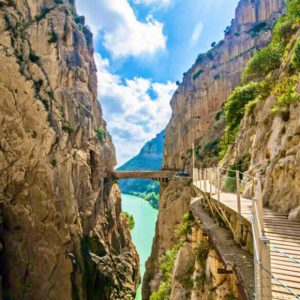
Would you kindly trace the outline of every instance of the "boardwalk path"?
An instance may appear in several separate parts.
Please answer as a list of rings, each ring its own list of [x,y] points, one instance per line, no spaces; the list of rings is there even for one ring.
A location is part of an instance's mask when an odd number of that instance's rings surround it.
[[[271,257],[271,272],[274,277],[272,280],[272,299],[300,299],[300,223],[289,221],[287,215],[279,213],[267,208],[264,208],[265,232],[270,239]],[[237,207],[236,194],[232,193],[228,193],[220,192],[220,202],[221,204],[237,213]],[[244,198],[241,198],[241,214],[244,219],[250,221],[252,206],[252,200]],[[201,181],[196,181],[195,186],[203,191],[204,183],[209,187],[209,182],[203,180]],[[212,190],[212,200],[217,202],[216,188],[213,185]]]

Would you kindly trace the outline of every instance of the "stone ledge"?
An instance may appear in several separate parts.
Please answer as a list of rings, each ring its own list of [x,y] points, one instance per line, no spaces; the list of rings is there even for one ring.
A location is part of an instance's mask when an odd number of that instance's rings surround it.
[[[194,217],[197,225],[208,235],[212,245],[215,249],[224,265],[226,270],[232,268],[239,280],[239,290],[244,299],[253,299],[254,289],[255,291],[254,274],[254,267],[253,256],[244,250],[243,250],[236,244],[232,235],[228,229],[220,227],[207,213],[202,207],[201,198],[192,198],[190,206],[190,210]]]

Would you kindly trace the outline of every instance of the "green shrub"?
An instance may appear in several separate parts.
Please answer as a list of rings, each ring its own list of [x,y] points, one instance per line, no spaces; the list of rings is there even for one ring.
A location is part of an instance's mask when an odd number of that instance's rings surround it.
[[[295,33],[295,29],[293,25],[293,21],[289,16],[285,16],[280,18],[279,19],[276,23],[273,30],[273,34],[272,43],[276,43],[282,46],[283,48],[290,40],[291,36]]]
[[[207,57],[211,60],[215,59],[214,58],[212,51],[208,51],[206,54]]]
[[[254,108],[255,110],[256,105],[258,102],[258,98],[255,99],[251,101],[246,104],[245,110],[248,115],[252,115],[254,112]]]
[[[64,131],[68,132],[70,134],[74,132],[74,128],[68,124],[63,124],[62,129]]]
[[[186,233],[190,233],[192,225],[194,220],[192,215],[188,213],[183,215],[182,222],[178,227],[175,232],[177,240],[177,243],[160,258],[159,262],[159,266],[161,273],[162,271],[163,279],[159,287],[159,289],[150,296],[150,300],[168,300],[171,292],[172,276],[173,268],[176,257],[179,250],[186,238]]]
[[[133,215],[132,215],[127,212],[123,212],[123,215],[126,219],[128,223],[130,230],[133,230],[135,225],[135,221]]]
[[[215,80],[219,80],[221,77],[221,75],[220,74],[216,74],[214,77]]]
[[[39,59],[39,55],[38,57],[31,49],[29,55],[29,60],[34,63],[38,62],[40,58]]]
[[[96,131],[97,136],[99,140],[100,141],[104,141],[106,136],[105,131],[102,127],[99,127]]]
[[[205,54],[199,54],[196,60],[196,62],[197,64],[201,64],[205,59]]]
[[[299,18],[300,16],[300,4],[299,0],[286,0],[287,4],[287,14],[293,18]]]
[[[237,300],[237,298],[233,295],[235,294],[230,293],[226,295],[226,300]]]
[[[229,130],[233,130],[238,127],[243,116],[245,111],[245,107],[247,103],[253,100],[257,97],[259,90],[259,84],[253,82],[241,87],[237,87],[232,93],[225,103],[224,107],[224,111],[227,124]]]
[[[257,24],[248,32],[254,37],[258,35],[262,30],[266,28],[267,24],[266,22],[261,22]]]
[[[198,161],[199,160],[203,159],[203,155],[201,153],[201,149],[198,145],[198,147],[196,147],[195,152],[195,157]]]
[[[281,57],[283,53],[283,49],[280,45],[276,45],[270,44],[270,45],[258,51],[249,61],[243,73],[242,80],[244,82],[248,82],[252,80],[262,79],[266,76],[272,71],[279,68],[281,63]]]
[[[183,222],[179,225],[175,231],[175,235],[178,239],[179,238],[183,236],[187,236],[186,235],[191,233],[191,231],[194,221],[192,214],[188,213],[187,213],[183,215]]]
[[[54,3],[59,4],[63,4],[63,1],[61,0],[54,0]]]
[[[56,43],[58,41],[58,37],[56,33],[53,31],[51,31],[48,38],[48,43]]]
[[[195,249],[196,259],[199,262],[203,269],[205,266],[206,262],[209,252],[210,245],[208,239],[203,239],[196,247]]]
[[[195,80],[205,71],[202,69],[198,70],[197,72],[193,73],[192,77],[194,81]]]
[[[150,204],[153,208],[158,209],[159,194],[156,192],[149,192],[151,193],[146,193],[142,196],[144,199],[145,200],[150,203]]]
[[[205,270],[204,272],[203,270],[196,278],[196,282],[199,284],[202,289],[203,289],[204,286],[207,281],[206,274]]]
[[[292,58],[292,62],[291,60],[293,66],[295,70],[300,71],[300,40],[298,40],[295,46],[294,51]]]
[[[220,120],[224,113],[223,109],[218,112],[217,113],[215,116],[215,120],[218,121]]]
[[[168,300],[171,292],[171,283],[163,282],[160,285],[159,289],[150,296],[150,300]]]
[[[35,19],[37,22],[43,19],[51,10],[50,8],[46,7],[45,7],[41,9],[41,11],[40,15],[35,16]]]
[[[288,111],[289,107],[292,102],[299,101],[300,99],[300,95],[296,91],[296,86],[298,81],[298,77],[299,76],[295,75],[287,78],[285,78],[280,82],[278,83],[274,90],[274,93],[277,97],[275,106],[273,107],[271,111],[273,114],[280,113],[287,111]]]

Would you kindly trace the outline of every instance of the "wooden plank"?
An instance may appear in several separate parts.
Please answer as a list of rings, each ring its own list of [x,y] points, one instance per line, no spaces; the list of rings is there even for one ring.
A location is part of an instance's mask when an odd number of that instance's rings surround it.
[[[293,289],[293,292],[300,295],[300,287],[298,283],[288,282],[288,284],[284,281],[282,281],[282,283],[287,285],[292,291]],[[280,287],[283,292],[285,289],[285,287],[284,287],[278,283],[275,279],[272,279],[272,285],[275,287]],[[286,293],[289,294],[289,292],[286,288]],[[273,288],[272,289],[273,291]]]
[[[266,234],[270,238],[272,246],[298,260],[300,260],[300,223],[296,222],[292,222],[288,220],[287,214],[283,213],[279,213],[267,208],[263,208],[263,214]],[[271,271],[275,276],[294,290],[294,292],[300,294],[300,265],[283,255],[273,250],[271,252]],[[220,191],[220,204],[225,211],[238,215],[237,195],[233,193],[224,193]],[[273,299],[295,299],[284,287],[282,287],[277,281],[272,280]],[[252,214],[252,200],[241,198],[241,203],[240,207],[241,215],[245,221],[248,221]],[[211,186],[211,190],[217,190],[212,184]],[[211,200],[217,203],[218,199],[213,199]],[[218,198],[216,194],[214,198]]]
[[[285,268],[284,267],[282,268],[274,267],[276,266],[272,265],[272,273],[274,273],[276,277],[280,278],[282,276],[290,276],[292,277],[291,281],[295,280],[294,281],[299,283],[299,269],[297,270],[296,268],[294,271],[288,270]]]
[[[281,293],[283,292],[279,289],[272,289],[272,300],[295,300],[295,297],[290,294],[291,295],[289,295],[285,293]]]

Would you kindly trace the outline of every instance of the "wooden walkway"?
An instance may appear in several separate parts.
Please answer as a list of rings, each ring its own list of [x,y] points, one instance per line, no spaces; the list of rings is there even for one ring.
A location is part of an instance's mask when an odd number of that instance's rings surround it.
[[[278,299],[282,300],[289,299],[300,299],[300,223],[289,221],[287,215],[279,213],[265,207],[263,211],[265,223],[265,234],[270,239],[271,261],[272,285],[272,299]],[[237,214],[238,214],[237,201],[237,195],[233,193],[228,193],[220,192],[220,204],[225,206]],[[247,221],[251,222],[252,210],[252,199],[241,198],[241,216]],[[194,182],[195,186],[204,192],[204,186],[210,187],[208,179]],[[212,200],[217,202],[217,189],[212,184]]]

